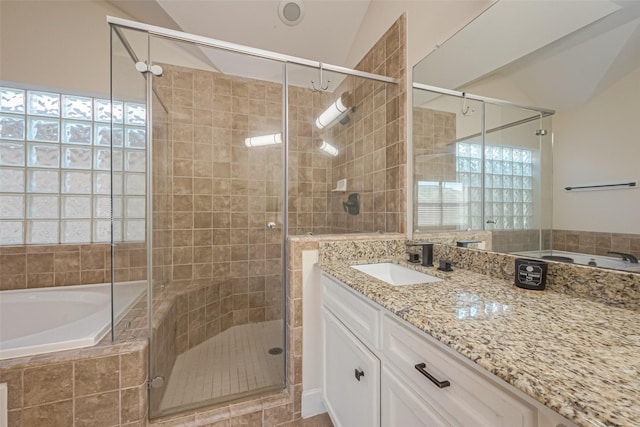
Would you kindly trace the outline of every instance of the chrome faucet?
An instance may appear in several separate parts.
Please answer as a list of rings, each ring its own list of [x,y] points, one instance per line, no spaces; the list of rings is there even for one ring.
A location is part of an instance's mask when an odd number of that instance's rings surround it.
[[[638,264],[638,260],[635,256],[631,254],[613,251],[608,251],[608,254],[612,254],[621,256],[624,261],[629,261],[629,262],[634,264]]]

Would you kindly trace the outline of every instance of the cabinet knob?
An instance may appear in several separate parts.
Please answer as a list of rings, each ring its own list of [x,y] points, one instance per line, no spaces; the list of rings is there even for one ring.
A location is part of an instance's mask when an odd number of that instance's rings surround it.
[[[365,375],[364,371],[360,370],[356,368],[355,371],[355,378],[359,381],[361,380],[359,379]]]
[[[439,388],[445,388],[450,386],[451,385],[449,381],[448,380],[440,381],[437,379],[431,374],[426,370],[426,364],[424,363],[419,363],[414,366],[416,370],[417,370]]]

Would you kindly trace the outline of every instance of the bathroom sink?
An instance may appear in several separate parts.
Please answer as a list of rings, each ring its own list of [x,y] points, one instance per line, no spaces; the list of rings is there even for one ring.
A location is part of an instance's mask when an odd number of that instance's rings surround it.
[[[376,263],[374,264],[355,265],[351,267],[356,269],[377,279],[392,285],[397,286],[439,282],[443,280],[394,263]]]

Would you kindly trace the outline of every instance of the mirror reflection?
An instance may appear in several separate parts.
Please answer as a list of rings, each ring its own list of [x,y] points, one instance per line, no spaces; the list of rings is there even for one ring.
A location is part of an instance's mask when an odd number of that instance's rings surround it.
[[[413,70],[414,234],[451,230],[486,230],[492,237],[470,246],[601,267],[640,272],[640,224],[636,216],[640,209],[637,169],[639,124],[640,56],[640,3],[619,1],[563,2],[513,1],[501,0],[416,65]]]

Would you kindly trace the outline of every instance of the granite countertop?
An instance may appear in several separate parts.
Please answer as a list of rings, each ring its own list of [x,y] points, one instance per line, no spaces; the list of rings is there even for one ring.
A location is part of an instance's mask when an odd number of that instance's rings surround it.
[[[324,260],[320,265],[321,269],[479,365],[580,426],[640,426],[640,316],[636,312],[549,291],[530,291],[518,288],[509,282],[465,270],[447,272],[395,260],[400,264],[446,280],[438,283],[406,286],[392,286],[350,267],[355,264],[390,261],[380,259],[349,263]]]

